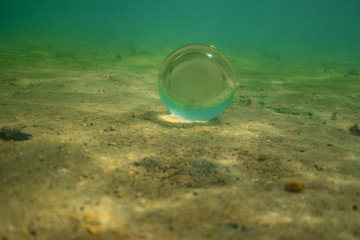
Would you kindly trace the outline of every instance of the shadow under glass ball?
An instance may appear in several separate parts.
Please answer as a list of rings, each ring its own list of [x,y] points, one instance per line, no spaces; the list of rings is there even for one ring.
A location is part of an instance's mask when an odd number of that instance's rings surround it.
[[[179,48],[170,54],[165,60],[160,70],[158,81],[159,94],[165,106],[174,114],[182,119],[194,121],[205,121],[215,118],[227,108],[233,98],[235,90],[235,73],[230,63],[223,54],[213,47],[201,44],[191,44]]]

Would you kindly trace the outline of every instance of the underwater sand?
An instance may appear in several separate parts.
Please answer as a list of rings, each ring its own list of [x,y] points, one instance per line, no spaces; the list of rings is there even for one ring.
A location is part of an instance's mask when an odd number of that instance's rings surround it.
[[[360,76],[346,74],[350,68],[360,67],[344,60],[329,65],[311,57],[296,62],[294,58],[269,59],[258,56],[251,60],[231,57],[239,83],[234,99],[228,109],[216,119],[206,122],[186,122],[171,116],[159,98],[156,85],[158,69],[166,55],[156,57],[144,54],[119,56],[84,53],[56,53],[37,49],[13,54],[2,52],[0,59],[0,127],[8,126],[33,135],[29,141],[0,141],[0,240],[23,239],[268,239],[360,239],[360,137],[350,133],[349,128],[360,121]],[[283,188],[289,181],[304,184],[303,192],[289,192]]]

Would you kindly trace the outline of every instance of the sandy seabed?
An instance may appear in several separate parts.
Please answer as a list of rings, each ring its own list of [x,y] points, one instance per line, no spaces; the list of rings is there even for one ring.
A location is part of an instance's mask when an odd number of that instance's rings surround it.
[[[232,60],[239,82],[233,102],[222,115],[208,122],[187,122],[170,115],[158,96],[156,83],[159,66],[165,56],[153,57],[148,55],[116,56],[107,62],[95,57],[78,57],[71,54],[50,55],[44,51],[27,54],[2,54],[0,60],[0,127],[15,128],[32,135],[32,139],[26,141],[0,140],[0,240],[27,239],[259,239],[360,239],[360,137],[350,133],[349,128],[360,121],[360,77],[355,74],[348,74],[347,64],[326,66],[319,63],[306,73],[307,65],[287,63],[286,59],[264,59],[257,61],[236,58]],[[285,191],[285,185],[292,182],[304,185],[298,192]]]

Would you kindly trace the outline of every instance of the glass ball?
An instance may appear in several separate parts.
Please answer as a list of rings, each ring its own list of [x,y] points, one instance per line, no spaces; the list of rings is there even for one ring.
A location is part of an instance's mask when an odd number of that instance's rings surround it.
[[[160,97],[167,109],[175,115],[183,119],[193,121],[205,121],[213,119],[222,113],[230,104],[235,92],[235,73],[230,63],[224,55],[214,47],[202,44],[191,44],[179,48],[171,53],[165,60],[160,70],[158,80],[158,88]]]

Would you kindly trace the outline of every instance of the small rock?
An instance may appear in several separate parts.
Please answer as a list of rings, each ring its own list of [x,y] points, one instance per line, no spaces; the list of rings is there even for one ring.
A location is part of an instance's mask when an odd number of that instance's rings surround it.
[[[5,126],[6,127],[2,127],[0,131],[0,138],[7,141],[13,140],[14,141],[20,141],[29,140],[33,138],[34,137],[30,134],[25,133],[21,132],[21,129],[17,128],[12,128]]]
[[[305,129],[299,129],[300,132],[307,134],[310,133]]]
[[[331,120],[337,120],[337,112],[334,112],[332,115]]]
[[[259,162],[263,162],[267,159],[266,155],[261,154],[256,157],[256,158]]]
[[[235,223],[228,223],[227,226],[231,228],[236,229],[240,226],[239,225]]]
[[[285,184],[285,188],[284,188],[286,191],[298,193],[302,191],[303,191],[304,187],[304,185],[300,182],[292,181],[294,182],[289,182]]]
[[[122,60],[122,55],[120,54],[116,54],[114,58],[116,60]]]
[[[59,168],[61,169],[57,169],[56,172],[58,174],[64,174],[68,172],[68,169],[66,168]]]
[[[354,69],[350,69],[348,72],[348,75],[357,76],[359,75],[359,71],[358,71]]]
[[[349,130],[351,134],[356,136],[360,136],[360,131],[359,127],[357,123],[354,124],[354,125],[349,128]]]
[[[31,230],[29,231],[32,236],[36,237],[36,231],[35,230]]]

